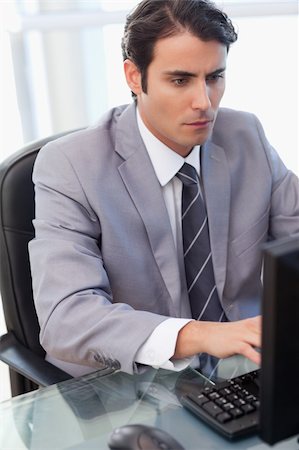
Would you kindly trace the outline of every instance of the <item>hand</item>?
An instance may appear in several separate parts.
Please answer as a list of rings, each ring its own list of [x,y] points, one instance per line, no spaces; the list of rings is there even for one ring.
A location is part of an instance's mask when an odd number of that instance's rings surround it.
[[[191,321],[180,330],[177,341],[175,352],[173,357],[177,359],[192,356],[198,353],[204,352],[220,358],[225,358],[237,354],[241,354],[255,363],[259,365],[261,361],[260,353],[255,348],[261,348],[261,315],[253,318],[232,322],[217,322]]]

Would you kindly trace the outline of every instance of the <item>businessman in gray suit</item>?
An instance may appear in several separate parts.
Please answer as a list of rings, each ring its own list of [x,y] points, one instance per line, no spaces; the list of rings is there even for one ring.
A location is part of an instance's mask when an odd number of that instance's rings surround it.
[[[40,339],[48,360],[75,376],[90,372],[111,363],[130,373],[149,366],[178,370],[195,363],[198,354],[207,353],[221,358],[240,353],[258,364],[260,341],[261,243],[299,232],[299,189],[297,177],[287,169],[267,140],[259,122],[252,114],[219,108],[225,85],[225,71],[228,49],[237,37],[230,20],[210,2],[198,0],[144,0],[128,17],[122,44],[126,79],[134,98],[133,104],[112,109],[94,126],[69,135],[47,145],[38,155],[33,175],[36,197],[35,239],[29,245],[35,303],[41,328]],[[203,226],[210,242],[199,245],[209,252],[190,287],[185,246],[185,229],[181,217],[185,187],[183,177],[197,183],[196,201],[201,201],[201,210],[206,212]],[[192,290],[195,282],[200,290],[214,284],[199,314],[194,312],[193,304],[198,301]],[[192,168],[195,177],[184,174],[184,167]],[[209,281],[201,276],[209,266]],[[201,231],[191,240],[194,244]]]

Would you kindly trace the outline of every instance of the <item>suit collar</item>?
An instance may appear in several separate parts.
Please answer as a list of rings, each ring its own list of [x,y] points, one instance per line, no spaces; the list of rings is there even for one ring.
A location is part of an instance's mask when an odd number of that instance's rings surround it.
[[[122,158],[126,160],[132,156],[136,152],[147,153],[143,143],[138,127],[136,117],[136,107],[134,103],[132,103],[125,108],[117,121],[116,127],[115,150]]]
[[[133,202],[143,221],[153,254],[169,293],[169,310],[172,316],[176,316],[178,311],[177,307],[180,299],[179,274],[179,270],[176,250],[172,234],[171,226],[168,214],[162,193],[161,186],[157,178],[153,167],[139,132],[136,119],[135,105],[130,105],[124,112],[121,117],[118,124],[116,136],[116,151],[124,160],[119,166],[118,170]]]

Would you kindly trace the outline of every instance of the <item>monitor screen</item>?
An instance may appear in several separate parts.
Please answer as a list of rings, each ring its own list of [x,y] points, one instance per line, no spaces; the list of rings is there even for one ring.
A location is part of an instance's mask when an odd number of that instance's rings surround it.
[[[263,300],[262,305],[262,362],[260,399],[261,403],[260,420],[260,436],[265,442],[272,444],[297,434],[299,435],[299,235],[288,238],[272,241],[264,246]]]

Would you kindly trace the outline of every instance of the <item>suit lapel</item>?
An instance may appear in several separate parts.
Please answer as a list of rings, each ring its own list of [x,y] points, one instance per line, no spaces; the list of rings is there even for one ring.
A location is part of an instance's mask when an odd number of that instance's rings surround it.
[[[179,270],[176,251],[175,247],[169,218],[162,192],[162,189],[155,174],[153,167],[138,130],[135,115],[135,108],[132,112],[132,107],[129,107],[120,120],[116,137],[116,151],[121,155],[124,160],[120,165],[118,170],[134,204],[140,215],[146,229],[151,248],[170,296],[169,306],[171,315],[177,316],[180,297],[179,281]]]
[[[219,298],[222,297],[226,273],[227,249],[229,222],[230,200],[230,179],[226,156],[223,148],[218,146],[211,142],[207,142],[202,148],[201,161],[201,170],[206,202],[209,224],[210,237],[215,279],[218,290]]]

